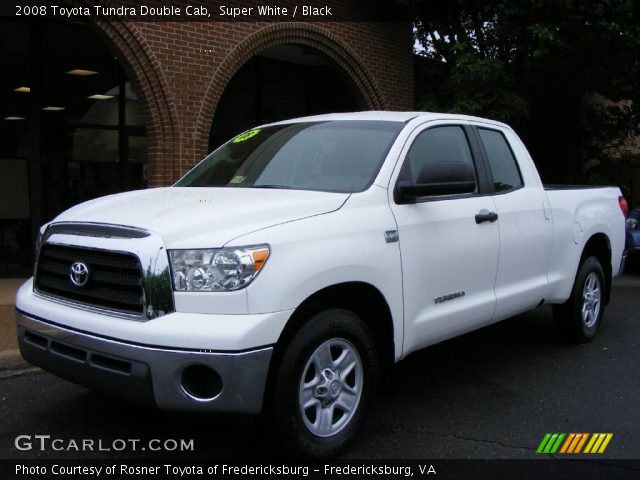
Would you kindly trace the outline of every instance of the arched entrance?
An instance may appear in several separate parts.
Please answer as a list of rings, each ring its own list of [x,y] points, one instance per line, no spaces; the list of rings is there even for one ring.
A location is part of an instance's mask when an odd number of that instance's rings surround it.
[[[270,59],[276,51],[277,60],[300,66],[303,57],[313,57],[336,74],[349,89],[352,106],[354,101],[357,108],[348,108],[342,103],[342,109],[369,110],[384,110],[387,104],[375,79],[366,69],[357,55],[348,45],[328,31],[314,24],[292,23],[294,24],[273,24],[259,29],[242,40],[217,67],[205,92],[202,107],[198,116],[194,136],[194,149],[197,156],[203,155],[213,147],[228,138],[231,128],[224,132],[216,133],[216,128],[225,128],[217,117],[220,103],[234,77],[250,62],[256,57]],[[314,113],[310,108],[300,114],[301,115]],[[340,106],[332,105],[334,112]],[[237,134],[238,124],[234,130]]]
[[[110,193],[146,187],[147,141],[145,125],[137,97],[116,55],[89,26],[70,22],[44,21],[40,22],[6,22],[0,32],[0,55],[3,73],[0,83],[0,275],[28,273],[31,269],[34,233],[37,227],[67,208],[83,201]]]
[[[259,52],[251,58],[238,70],[224,90],[217,107],[211,129],[209,143],[210,151],[235,135],[255,125],[308,115],[359,110],[366,106],[360,105],[348,78],[320,51],[311,47],[293,44],[284,44],[268,48]]]

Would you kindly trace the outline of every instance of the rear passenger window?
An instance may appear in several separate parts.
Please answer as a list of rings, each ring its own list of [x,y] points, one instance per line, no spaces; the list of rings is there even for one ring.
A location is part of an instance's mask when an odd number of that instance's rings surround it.
[[[505,191],[521,187],[523,183],[516,160],[503,134],[498,131],[479,128],[478,130],[488,158],[488,162],[491,170],[496,191]]]
[[[469,181],[475,181],[475,171],[472,157],[465,133],[460,126],[442,126],[427,129],[420,133],[415,139],[408,152],[401,174],[402,180],[410,180],[412,184],[428,183],[429,174],[438,170],[445,170],[454,173],[461,169],[470,173]]]

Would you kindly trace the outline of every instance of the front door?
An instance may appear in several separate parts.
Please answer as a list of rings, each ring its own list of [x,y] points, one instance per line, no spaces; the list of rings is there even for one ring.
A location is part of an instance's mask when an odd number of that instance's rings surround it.
[[[437,124],[429,123],[413,132],[406,145],[391,184],[390,203],[397,223],[402,260],[405,319],[404,354],[490,323],[496,306],[494,287],[498,265],[499,245],[499,232],[497,222],[477,220],[476,214],[496,212],[493,197],[485,194],[486,183],[483,170],[473,155],[469,141],[476,141],[469,126],[462,124]],[[398,181],[418,183],[420,173],[432,166],[440,168],[455,167],[455,163],[464,163],[471,166],[475,173],[476,191],[468,194],[421,197],[408,204],[398,204],[392,193]]]

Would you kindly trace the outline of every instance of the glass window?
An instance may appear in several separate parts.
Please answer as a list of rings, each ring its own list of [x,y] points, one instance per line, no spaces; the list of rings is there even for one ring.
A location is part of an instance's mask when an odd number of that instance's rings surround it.
[[[137,96],[133,90],[129,81],[126,81],[124,86],[125,96],[125,117],[126,125],[140,127],[144,127],[144,122],[142,113]]]
[[[40,226],[71,206],[98,196],[146,186],[146,140],[142,111],[125,75],[113,52],[89,25],[75,22],[43,19],[37,22],[17,21],[3,22],[0,32],[0,140],[0,274],[26,275],[32,272],[33,239]]]
[[[474,176],[468,180],[475,180],[475,171],[471,153],[466,136],[462,128],[458,126],[443,126],[426,129],[417,136],[408,152],[401,176],[401,180],[410,180],[412,184],[430,183],[428,179],[430,171],[440,170],[459,171],[460,166]]]
[[[354,193],[365,190],[373,181],[392,143],[405,124],[398,122],[368,121],[329,121],[288,124],[252,129],[236,137],[211,154],[175,185],[181,187],[229,187],[280,188]]]
[[[128,159],[129,163],[133,163],[138,164],[147,162],[147,150],[148,142],[146,136],[138,136],[131,135],[129,138],[128,149],[129,157]]]
[[[41,22],[39,26],[42,50],[37,61],[43,76],[39,84],[39,93],[34,90],[42,107],[52,107],[57,110],[43,111],[41,121],[51,125],[60,125],[73,124],[118,126],[118,101],[120,93],[121,72],[119,64],[113,54],[87,25],[59,21],[54,22]],[[69,74],[77,70],[84,71],[84,74]]]
[[[520,187],[523,183],[516,160],[503,134],[498,131],[480,128],[478,130],[488,158],[488,162],[491,170],[496,191],[505,191]]]
[[[119,160],[119,134],[117,130],[96,129],[86,128],[76,128],[71,135],[72,139],[72,154],[73,161],[78,162],[117,163]]]

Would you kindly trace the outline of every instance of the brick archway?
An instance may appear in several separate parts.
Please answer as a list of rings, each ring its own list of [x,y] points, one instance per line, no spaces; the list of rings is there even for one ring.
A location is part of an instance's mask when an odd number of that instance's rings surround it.
[[[268,48],[284,44],[295,44],[313,48],[324,54],[345,77],[358,103],[365,109],[384,109],[386,103],[379,87],[374,79],[363,66],[354,52],[346,45],[329,32],[313,24],[292,23],[270,25],[251,34],[235,47],[217,68],[208,85],[195,125],[193,144],[197,159],[201,158],[207,153],[211,124],[219,101],[227,85],[243,64],[258,53]]]
[[[176,108],[158,61],[141,33],[133,22],[89,22],[94,30],[116,54],[138,98],[143,116],[149,145],[147,153],[148,175],[149,186],[160,186],[172,183],[180,174],[179,162],[180,154],[180,145],[176,126],[178,125]],[[83,2],[70,1],[71,4],[82,4]]]

